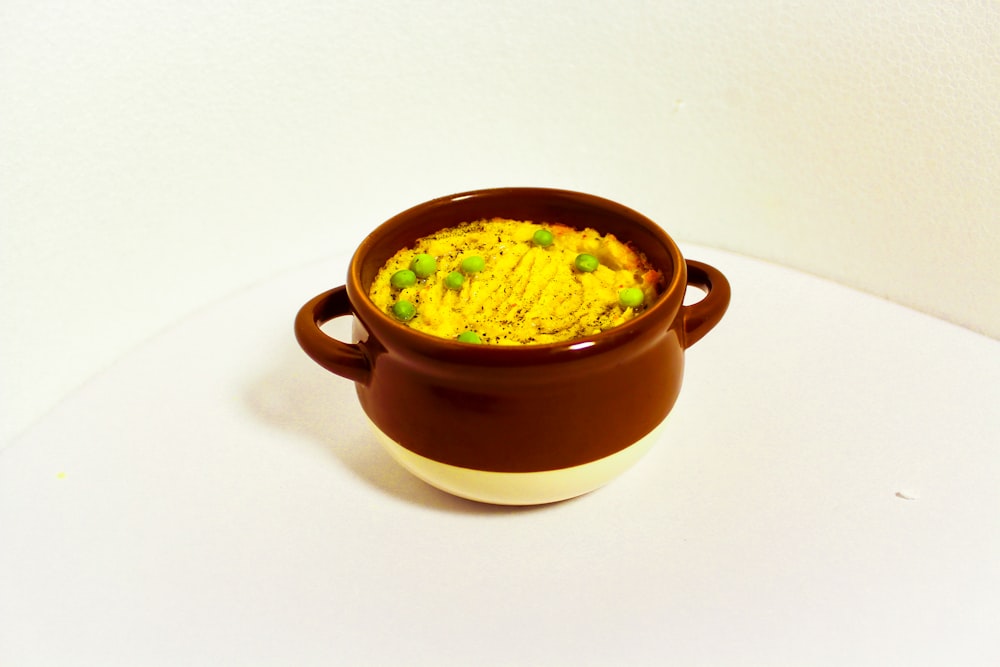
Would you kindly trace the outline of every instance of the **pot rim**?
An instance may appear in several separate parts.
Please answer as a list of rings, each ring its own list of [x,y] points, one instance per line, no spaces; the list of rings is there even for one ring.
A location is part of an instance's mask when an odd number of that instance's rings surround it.
[[[543,361],[549,363],[589,356],[627,343],[652,330],[663,334],[677,318],[687,285],[686,264],[678,246],[662,227],[638,211],[606,198],[572,190],[538,187],[501,187],[466,191],[435,198],[413,206],[393,216],[371,231],[357,248],[350,262],[346,286],[353,311],[367,331],[388,348],[404,347],[433,358],[498,366]],[[631,221],[655,238],[668,253],[673,264],[673,271],[655,304],[627,322],[599,333],[558,342],[520,345],[477,345],[456,341],[413,329],[395,320],[375,307],[362,280],[362,262],[368,253],[394,231],[416,219],[447,206],[472,199],[507,199],[512,197],[528,197],[575,203]]]

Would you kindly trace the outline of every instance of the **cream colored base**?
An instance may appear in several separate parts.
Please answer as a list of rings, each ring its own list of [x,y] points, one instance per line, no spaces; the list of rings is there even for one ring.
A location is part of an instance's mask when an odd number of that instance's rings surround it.
[[[397,462],[420,479],[442,490],[457,496],[480,502],[503,505],[533,505],[561,501],[587,493],[602,486],[629,468],[649,450],[662,428],[662,422],[657,428],[632,445],[612,455],[583,465],[557,470],[525,473],[484,471],[454,466],[423,457],[405,448],[384,434],[377,426],[371,424],[382,444]]]

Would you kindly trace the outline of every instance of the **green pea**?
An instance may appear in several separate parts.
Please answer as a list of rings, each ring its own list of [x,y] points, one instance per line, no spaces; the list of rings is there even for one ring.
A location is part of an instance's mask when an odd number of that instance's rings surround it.
[[[482,343],[481,339],[477,333],[473,331],[466,331],[461,333],[457,336],[457,340],[461,342],[472,343]]]
[[[599,267],[599,260],[593,255],[585,253],[580,253],[575,259],[575,265],[578,270],[582,272],[593,272]]]
[[[626,288],[619,291],[619,301],[622,306],[634,308],[643,304],[644,300],[644,294],[642,290],[638,288],[633,287],[631,288]]]
[[[453,271],[446,276],[444,283],[447,288],[453,290],[460,290],[464,281],[464,277],[463,274],[457,271]]]
[[[542,247],[550,246],[554,241],[554,235],[548,229],[539,229],[535,231],[532,239],[535,244]]]
[[[417,254],[410,263],[410,268],[418,278],[427,278],[436,271],[437,267],[435,258],[428,254]]]
[[[390,285],[394,288],[401,289],[415,285],[417,280],[416,275],[413,270],[405,269],[395,272],[390,278]]]
[[[405,322],[410,320],[416,315],[416,309],[413,303],[407,300],[401,299],[394,303],[391,309],[394,316],[397,320]]]
[[[461,271],[467,274],[476,273],[482,271],[485,267],[485,260],[479,256],[471,256],[464,259],[461,263]]]

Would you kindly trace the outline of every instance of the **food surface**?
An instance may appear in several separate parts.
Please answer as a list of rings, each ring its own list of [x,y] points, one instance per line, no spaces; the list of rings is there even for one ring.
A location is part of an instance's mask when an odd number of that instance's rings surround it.
[[[385,313],[410,327],[429,334],[470,343],[519,345],[557,342],[595,334],[624,323],[656,301],[663,277],[639,252],[610,234],[602,235],[590,228],[580,230],[561,224],[547,224],[496,218],[465,223],[438,231],[397,252],[378,272],[369,291],[370,299]]]

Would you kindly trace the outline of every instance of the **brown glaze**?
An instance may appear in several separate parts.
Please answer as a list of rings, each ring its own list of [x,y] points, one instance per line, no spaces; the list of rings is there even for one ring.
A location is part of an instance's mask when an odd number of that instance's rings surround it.
[[[346,285],[317,296],[301,308],[295,322],[296,337],[307,354],[325,368],[355,382],[361,406],[374,424],[397,443],[427,458],[461,467],[500,472],[523,472],[552,470],[588,463],[619,451],[645,436],[666,417],[680,392],[685,351],[719,322],[729,305],[730,287],[724,276],[713,267],[684,259],[673,240],[651,220],[619,204],[587,194],[539,188],[505,188],[464,193],[429,201],[397,215],[374,230],[359,246],[350,264]],[[376,309],[366,294],[378,269],[399,249],[436,230],[470,220],[498,217],[589,227],[633,243],[665,275],[666,287],[658,301],[635,319],[601,334],[559,343],[525,346],[498,346],[465,344],[416,332]],[[336,340],[323,333],[319,326],[331,319],[353,314],[353,344]],[[688,284],[707,291],[697,304],[681,305]]]

